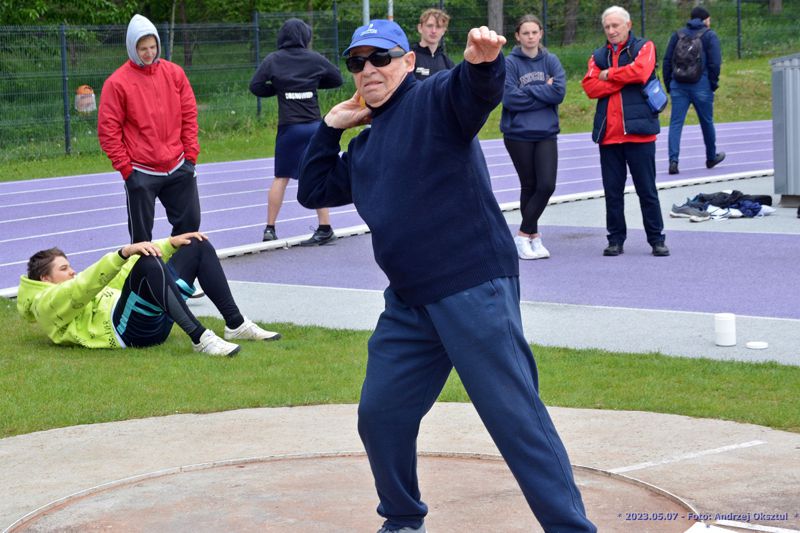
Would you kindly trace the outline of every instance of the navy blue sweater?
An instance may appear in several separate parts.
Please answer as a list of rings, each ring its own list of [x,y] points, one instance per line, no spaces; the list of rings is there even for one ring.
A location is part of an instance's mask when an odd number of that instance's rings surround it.
[[[372,110],[372,123],[350,142],[347,152],[339,154],[342,130],[331,128],[323,122],[311,140],[301,163],[298,193],[298,201],[307,208],[333,207],[353,203],[371,231],[375,260],[388,277],[392,289],[409,305],[424,305],[496,278],[518,275],[518,262],[511,234],[492,193],[488,169],[476,135],[502,97],[505,69],[501,53],[495,62],[477,65],[462,62],[453,69],[419,83],[410,73],[386,103]]]
[[[537,141],[556,137],[560,130],[558,112],[558,106],[564,99],[566,92],[566,77],[565,72],[557,57],[541,47],[536,57],[530,59],[517,45],[506,59],[506,77],[500,128],[506,138],[519,141]],[[549,78],[553,78],[553,84],[546,83]]]

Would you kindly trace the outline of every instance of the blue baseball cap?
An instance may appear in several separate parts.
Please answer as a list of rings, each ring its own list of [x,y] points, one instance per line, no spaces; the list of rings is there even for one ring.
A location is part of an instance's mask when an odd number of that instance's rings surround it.
[[[392,21],[381,19],[370,20],[368,25],[361,26],[356,29],[353,34],[350,45],[343,51],[343,56],[347,56],[350,50],[355,47],[364,46],[370,46],[387,50],[399,46],[407,53],[410,49],[409,42],[402,28],[396,23]]]

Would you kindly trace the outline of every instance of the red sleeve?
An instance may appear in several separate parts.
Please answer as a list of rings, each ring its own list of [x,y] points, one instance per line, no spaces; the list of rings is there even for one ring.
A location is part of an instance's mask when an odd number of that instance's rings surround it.
[[[644,84],[649,78],[654,70],[656,61],[655,52],[655,48],[652,41],[647,41],[641,48],[639,53],[632,63],[621,67],[613,67],[609,69],[609,80],[623,85],[634,84]]]
[[[200,151],[198,139],[197,107],[194,92],[184,71],[179,67],[177,67],[178,71],[180,92],[182,124],[181,127],[181,139],[184,149],[184,154],[185,158],[196,165]]]
[[[101,147],[111,161],[113,168],[120,172],[123,179],[127,179],[132,171],[131,159],[123,142],[123,125],[125,121],[125,91],[109,78],[104,84],[102,89],[98,114],[98,139]]]
[[[595,63],[593,55],[591,56],[588,63],[588,70],[582,81],[583,88],[588,97],[592,99],[597,99],[605,97],[615,93],[621,89],[622,85],[616,82],[600,80],[598,77],[601,70]]]

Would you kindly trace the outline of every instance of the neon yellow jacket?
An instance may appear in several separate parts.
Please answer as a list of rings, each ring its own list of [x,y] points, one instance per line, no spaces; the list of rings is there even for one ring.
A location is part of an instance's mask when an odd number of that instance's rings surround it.
[[[72,279],[59,284],[32,280],[25,275],[21,276],[17,299],[17,309],[22,317],[39,325],[54,343],[78,345],[90,348],[119,348],[120,344],[113,330],[112,313],[121,292],[123,285],[139,256],[135,255],[125,260],[116,251],[110,252]],[[177,249],[166,239],[153,243],[162,250],[162,260],[167,262]]]

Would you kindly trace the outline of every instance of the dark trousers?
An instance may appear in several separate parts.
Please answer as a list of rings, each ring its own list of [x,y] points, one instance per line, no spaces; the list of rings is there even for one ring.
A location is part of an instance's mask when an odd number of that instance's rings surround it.
[[[651,245],[664,242],[663,221],[655,178],[655,142],[641,143],[630,143],[600,145],[601,172],[605,196],[607,233],[609,244],[623,244],[626,238],[626,226],[624,206],[624,191],[629,167],[639,201],[647,240]]]
[[[180,248],[166,264],[156,256],[142,256],[136,262],[124,283],[122,292],[113,312],[112,319],[115,330],[126,346],[143,347],[159,344],[166,340],[174,323],[195,340],[205,329],[188,308],[185,301],[195,291],[194,280],[199,279],[207,295],[220,312],[229,327],[238,327],[243,319],[234,301],[214,248],[209,241],[198,241],[193,239],[191,243]]]
[[[128,214],[128,228],[132,243],[152,240],[156,197],[160,200],[166,211],[167,218],[172,226],[171,236],[199,230],[201,214],[195,169],[193,165],[187,161],[179,168],[167,176],[157,176],[134,170],[125,182]]]
[[[546,207],[556,187],[558,159],[557,140],[553,138],[540,141],[518,141],[504,138],[504,143],[518,174],[521,186],[520,197],[520,207],[522,218],[520,231],[527,234],[533,234],[538,233],[538,221]]]
[[[494,279],[431,304],[413,307],[405,305],[390,288],[385,291],[386,307],[369,342],[368,364],[359,406],[358,429],[369,459],[380,501],[378,513],[385,518],[387,528],[419,527],[427,513],[427,506],[421,499],[416,470],[416,441],[421,420],[438,397],[454,366],[478,413],[519,484],[531,509],[546,531],[569,533],[597,531],[586,515],[565,448],[538,394],[538,376],[532,352],[523,335],[519,304],[519,280],[515,277]]]

